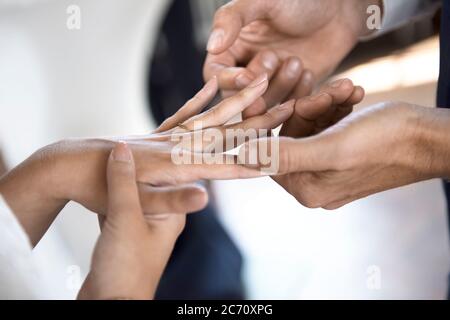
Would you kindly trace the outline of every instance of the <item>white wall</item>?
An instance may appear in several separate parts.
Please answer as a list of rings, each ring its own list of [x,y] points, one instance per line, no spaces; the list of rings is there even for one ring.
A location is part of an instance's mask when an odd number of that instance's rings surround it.
[[[131,1],[115,0],[49,0],[45,1],[0,1],[0,141],[9,165],[16,165],[39,147],[66,137],[110,135],[148,132],[153,127],[146,106],[146,92],[144,79],[147,71],[147,64],[156,28],[169,0],[135,0]],[[73,297],[76,291],[66,290],[66,281],[70,279],[67,267],[73,264],[79,265],[84,274],[88,269],[90,253],[98,231],[95,217],[79,206],[70,204],[63,212],[56,224],[37,247],[36,254],[40,256],[51,273],[57,297]],[[81,30],[67,30],[67,6],[77,4],[81,10]]]

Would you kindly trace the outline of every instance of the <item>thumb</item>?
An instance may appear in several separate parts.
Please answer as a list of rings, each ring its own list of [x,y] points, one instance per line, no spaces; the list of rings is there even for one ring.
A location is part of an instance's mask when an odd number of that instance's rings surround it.
[[[269,175],[279,175],[296,172],[310,172],[330,170],[333,166],[333,145],[319,136],[301,139],[296,139],[283,137],[265,138],[250,141],[241,147],[239,151],[239,159],[240,163],[248,167],[264,171],[270,169]]]
[[[132,154],[128,146],[125,142],[119,142],[112,151],[108,160],[107,173],[108,199],[108,213],[107,218],[118,218],[125,215],[128,220],[133,215],[142,215],[142,213],[136,180],[135,166]]]
[[[212,54],[219,54],[231,47],[238,37],[242,28],[254,21],[265,18],[270,11],[267,1],[257,0],[235,0],[221,7],[216,13],[214,17],[212,31],[207,46],[207,51]]]

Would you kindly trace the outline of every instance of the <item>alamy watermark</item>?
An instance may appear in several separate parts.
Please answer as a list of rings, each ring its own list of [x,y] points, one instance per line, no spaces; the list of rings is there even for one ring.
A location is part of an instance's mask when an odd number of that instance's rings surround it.
[[[78,292],[80,289],[82,285],[82,280],[81,267],[77,265],[71,265],[67,267],[66,272],[67,276],[66,281],[66,289],[70,291],[74,291]]]
[[[367,7],[366,13],[369,15],[366,21],[366,25],[368,30],[372,30],[372,31],[381,29],[382,21],[382,10],[380,6],[378,5],[371,5]]]
[[[66,10],[66,12],[68,16],[66,21],[66,25],[68,30],[80,30],[81,28],[81,8],[77,5],[73,4],[69,6],[68,6]]]
[[[194,130],[187,132],[183,129],[175,130],[171,135],[171,141],[175,144],[171,151],[171,158],[173,163],[177,165],[202,164],[243,164],[258,167],[262,173],[271,174],[278,172],[279,166],[279,142],[277,138],[268,139],[271,137],[271,131],[266,129],[225,129],[211,128],[203,129],[201,121],[194,122]],[[227,152],[240,147],[245,144],[246,151],[239,150],[239,154],[233,157]]]

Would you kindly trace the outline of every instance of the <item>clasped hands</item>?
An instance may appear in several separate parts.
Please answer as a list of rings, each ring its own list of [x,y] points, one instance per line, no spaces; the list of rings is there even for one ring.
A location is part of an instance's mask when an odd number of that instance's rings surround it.
[[[0,180],[0,192],[17,216],[33,244],[37,243],[60,211],[70,200],[75,201],[101,216],[102,233],[95,249],[91,271],[79,294],[80,298],[151,298],[175,241],[184,226],[185,214],[202,209],[208,201],[204,188],[190,183],[203,179],[224,179],[251,178],[261,175],[260,164],[240,162],[252,150],[276,141],[279,145],[278,170],[271,173],[273,179],[305,206],[333,209],[368,195],[399,186],[435,177],[448,177],[447,148],[449,114],[444,110],[436,111],[406,103],[386,102],[352,114],[353,106],[364,98],[364,90],[346,79],[336,81],[311,94],[314,84],[314,76],[319,79],[330,73],[364,33],[362,10],[350,10],[376,1],[347,0],[342,7],[335,1],[300,1],[238,0],[218,11],[209,47],[210,54],[205,64],[205,77],[209,81],[203,90],[150,135],[80,140],[65,140],[40,150]],[[193,162],[175,164],[171,152],[179,146],[174,137],[196,136],[200,131],[202,138],[210,131],[261,129],[270,130],[282,125],[280,136],[249,141],[240,149],[240,157],[224,154],[222,163],[206,163],[201,160],[212,142],[182,145],[181,151]],[[202,114],[202,109],[216,94],[219,88],[227,99]],[[227,151],[229,141],[218,139],[211,147]],[[230,120],[242,112],[244,121],[229,124]],[[320,6],[328,8],[326,12],[313,14]],[[203,129],[197,130],[196,123],[201,123]],[[286,100],[290,100],[276,107],[270,107]],[[233,140],[242,141],[238,135]]]
[[[262,75],[238,94],[227,99],[205,112],[200,112],[215,96],[219,87],[216,78],[209,81],[202,90],[173,116],[168,119],[153,133],[149,135],[107,138],[65,140],[42,148],[0,179],[0,193],[17,217],[33,245],[37,244],[59,213],[69,201],[74,201],[99,215],[102,231],[94,252],[91,270],[79,294],[81,299],[141,299],[153,297],[157,284],[177,238],[184,227],[186,213],[198,211],[207,204],[208,196],[203,188],[192,183],[201,179],[224,179],[247,178],[259,176],[258,170],[237,164],[236,156],[223,154],[225,161],[215,164],[198,162],[175,164],[172,158],[172,152],[178,143],[173,138],[178,136],[193,136],[199,133],[196,129],[196,123],[200,123],[205,127],[201,132],[230,130],[244,133],[247,128],[272,129],[287,121],[293,112],[293,102],[272,109],[260,115],[232,124],[225,124],[262,96],[268,86],[267,75]],[[205,151],[201,145],[183,146],[183,152],[193,159],[202,158]],[[227,141],[223,140],[214,142],[228,147]]]
[[[372,33],[367,24],[369,6],[384,7],[381,0],[234,0],[221,7],[215,14],[212,30],[207,46],[208,54],[204,67],[204,78],[218,77],[221,91],[224,96],[234,93],[260,73],[267,73],[271,83],[265,95],[244,111],[244,118],[260,114],[268,107],[284,100],[297,99],[292,117],[283,126],[279,141],[279,171],[272,177],[303,205],[313,208],[335,209],[352,201],[382,191],[420,181],[450,175],[447,163],[447,142],[449,114],[447,110],[428,108],[401,102],[382,102],[346,117],[351,111],[353,105],[361,101],[364,94],[362,89],[354,86],[348,79],[327,87],[308,98],[317,82],[323,81],[334,70],[360,39]],[[269,144],[270,140],[265,143],[254,141],[251,149],[258,149],[257,144]],[[241,148],[241,154],[250,153],[245,148]]]
[[[158,259],[144,262],[131,254],[129,269],[138,270],[142,280],[150,273],[154,276],[147,281],[153,285],[142,290],[142,284],[132,283],[127,287],[125,278],[114,275],[102,278],[102,268],[93,268],[79,297],[110,297],[111,292],[119,293],[120,297],[152,297],[157,279],[168,258],[168,253],[183,226],[184,214],[170,215],[161,220],[154,214],[173,212],[187,212],[200,209],[207,203],[206,192],[198,187],[178,185],[201,179],[222,179],[249,178],[261,175],[261,167],[266,164],[238,162],[235,156],[222,155],[231,161],[219,164],[175,164],[170,161],[169,150],[174,148],[172,136],[198,134],[194,122],[202,122],[203,132],[213,129],[221,131],[228,129],[272,129],[282,124],[279,137],[265,137],[247,142],[240,150],[239,159],[247,159],[248,154],[261,146],[276,142],[280,149],[276,157],[278,164],[276,172],[271,172],[272,178],[304,205],[313,208],[335,209],[352,201],[385,190],[436,177],[449,177],[447,132],[450,120],[448,111],[431,109],[401,102],[384,102],[352,114],[353,106],[364,98],[364,90],[346,79],[336,81],[311,94],[316,79],[321,80],[331,73],[361,37],[369,34],[365,23],[368,5],[382,5],[380,0],[347,0],[340,2],[329,0],[312,1],[308,0],[234,0],[217,12],[208,48],[209,53],[204,70],[205,79],[210,81],[200,94],[164,123],[154,134],[145,137],[125,138],[129,149],[128,172],[134,165],[137,173],[128,175],[128,181],[138,180],[139,197],[121,208],[134,207],[134,218],[144,216],[152,231],[160,230],[147,236],[141,223],[136,225],[137,219],[122,219],[118,222],[117,215],[110,212],[115,206],[105,206],[105,199],[115,199],[110,176],[112,162],[109,159],[107,189],[101,175],[89,181],[96,185],[97,197],[82,193],[78,198],[80,202],[100,213],[108,212],[94,256],[94,264],[98,266],[104,264],[103,252],[119,258],[123,244],[138,256],[138,252],[159,251]],[[94,175],[104,169],[106,155],[118,139],[90,141],[93,158],[97,159],[97,167],[90,172]],[[223,97],[231,97],[205,113],[199,112],[220,87]],[[123,239],[118,242],[103,240],[114,233],[106,231],[124,228],[137,236],[110,237]],[[208,150],[194,143],[181,146],[194,159]],[[99,281],[116,277],[109,291],[100,290]],[[231,125],[227,124],[230,119],[242,112],[244,121]],[[222,150],[227,150],[227,141],[218,139],[213,146],[219,144]],[[159,240],[165,245],[165,249],[150,246]],[[127,146],[120,143],[118,149],[127,150]],[[287,100],[277,108],[271,106]],[[170,228],[172,219],[179,221]],[[176,201],[169,201],[177,194]],[[113,270],[120,270],[120,263]],[[161,208],[157,203],[161,198]]]
[[[177,143],[173,136],[198,134],[195,123],[201,122],[204,128],[200,131],[233,129],[238,132],[244,132],[248,129],[272,129],[282,125],[279,137],[263,137],[269,144],[276,138],[279,142],[279,171],[272,172],[273,178],[305,206],[335,208],[360,197],[389,188],[427,178],[442,172],[428,170],[427,159],[420,151],[429,146],[417,143],[428,136],[417,134],[417,128],[430,126],[445,125],[445,118],[440,122],[424,108],[404,104],[386,103],[351,115],[353,106],[363,100],[364,90],[346,78],[326,85],[315,94],[287,102],[233,124],[227,124],[230,120],[251,106],[267,92],[269,82],[266,75],[262,75],[240,92],[201,114],[202,109],[216,95],[218,84],[215,77],[191,100],[150,135],[79,140],[65,140],[41,149],[0,180],[0,192],[17,216],[33,244],[38,242],[63,207],[72,200],[99,214],[101,218],[102,233],[97,243],[90,272],[79,294],[80,299],[139,299],[152,298],[161,275],[177,237],[184,228],[185,214],[199,210],[207,204],[207,195],[204,189],[191,183],[201,179],[231,179],[256,177],[262,175],[258,163],[239,163],[236,156],[223,154],[227,161],[220,163],[196,163],[174,164],[171,153]],[[207,144],[185,146],[182,150],[195,159],[204,155],[202,147]],[[256,140],[250,140],[240,150],[240,155],[260,145]],[[226,140],[214,142],[227,146]]]

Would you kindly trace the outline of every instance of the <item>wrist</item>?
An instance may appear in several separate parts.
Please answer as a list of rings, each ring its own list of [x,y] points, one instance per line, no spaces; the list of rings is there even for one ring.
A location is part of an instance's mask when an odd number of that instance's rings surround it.
[[[56,187],[54,195],[58,199],[64,201],[74,201],[97,213],[102,213],[103,208],[96,207],[95,203],[101,203],[100,198],[105,196],[105,200],[107,195],[98,191],[105,190],[106,163],[110,153],[114,145],[114,142],[106,139],[71,139],[58,142],[50,147],[55,159],[52,173],[53,177],[53,181],[52,185]]]

